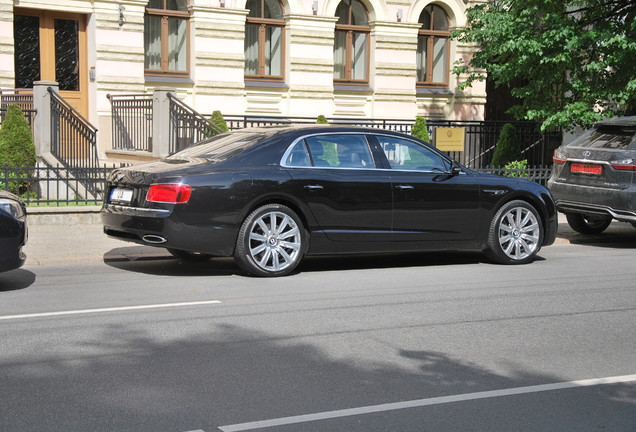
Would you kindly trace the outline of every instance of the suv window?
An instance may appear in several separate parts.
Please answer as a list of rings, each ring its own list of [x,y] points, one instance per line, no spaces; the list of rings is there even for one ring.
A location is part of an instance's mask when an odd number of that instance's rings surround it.
[[[575,142],[576,146],[589,148],[604,149],[617,149],[621,150],[630,149],[636,149],[636,143],[635,139],[636,129],[635,127],[625,127],[605,126],[601,125],[590,133],[585,135]]]

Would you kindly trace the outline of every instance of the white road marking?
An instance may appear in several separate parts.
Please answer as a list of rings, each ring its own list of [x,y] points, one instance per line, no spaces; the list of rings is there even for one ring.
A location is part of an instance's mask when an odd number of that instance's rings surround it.
[[[631,382],[636,382],[636,374],[630,375],[593,379],[548,384],[513,388],[431,398],[354,408],[273,419],[223,426],[218,428],[224,432],[236,432],[315,421],[382,412],[411,408],[491,398],[576,388]]]
[[[215,300],[209,301],[188,302],[176,303],[172,303],[148,305],[128,306],[122,307],[100,308],[95,309],[75,310],[54,312],[36,313],[31,314],[11,315],[0,316],[0,320],[10,320],[32,318],[49,317],[69,315],[90,314],[95,313],[124,311],[149,309],[170,308],[216,304],[222,303],[221,301]]]

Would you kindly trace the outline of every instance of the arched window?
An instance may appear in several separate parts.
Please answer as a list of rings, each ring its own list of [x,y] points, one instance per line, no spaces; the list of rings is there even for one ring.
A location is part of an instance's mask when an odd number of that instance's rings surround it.
[[[335,27],[334,58],[334,82],[339,83],[368,83],[369,57],[369,40],[370,30],[367,11],[363,4],[358,0],[342,0],[336,10],[336,16],[338,20]]]
[[[186,0],[150,0],[147,4],[144,21],[145,73],[159,74],[187,75],[189,70],[188,59],[188,43],[189,14],[187,7]]]
[[[284,38],[285,21],[283,19],[283,8],[277,0],[248,0],[246,7],[249,11],[246,24],[245,47],[245,76],[249,78],[283,80]]]
[[[422,12],[419,19],[421,25],[418,36],[417,61],[417,84],[421,86],[432,87],[448,87],[449,81],[450,42],[449,19],[447,14],[443,8],[437,5],[429,5]]]

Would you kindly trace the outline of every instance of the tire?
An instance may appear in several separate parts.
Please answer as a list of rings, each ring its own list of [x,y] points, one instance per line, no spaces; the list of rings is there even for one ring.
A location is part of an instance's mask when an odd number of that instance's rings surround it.
[[[606,230],[611,223],[612,219],[611,217],[586,215],[577,213],[567,213],[566,215],[567,221],[571,228],[582,234],[599,234]]]
[[[182,250],[167,248],[167,251],[174,256],[185,261],[192,262],[201,262],[209,260],[213,256],[208,254],[195,252],[186,251]]]
[[[484,252],[492,261],[502,264],[525,264],[531,262],[539,251],[543,242],[544,234],[544,228],[538,211],[529,203],[519,200],[515,200],[505,204],[497,211],[490,224],[487,245]]]
[[[237,264],[249,274],[256,276],[270,277],[283,276],[292,272],[302,260],[308,248],[309,236],[299,216],[292,210],[284,205],[276,204],[267,204],[253,211],[244,221],[239,231],[234,257]]]

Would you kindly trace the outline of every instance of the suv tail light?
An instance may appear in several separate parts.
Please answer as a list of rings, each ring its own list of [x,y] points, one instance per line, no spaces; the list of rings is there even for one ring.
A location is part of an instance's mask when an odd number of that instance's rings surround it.
[[[558,164],[565,164],[566,160],[567,160],[564,154],[559,151],[559,149],[555,149],[553,155],[553,163]]]
[[[616,161],[611,161],[610,164],[611,167],[618,170],[635,171],[636,171],[636,162],[632,159],[628,159],[624,160]]]
[[[150,186],[147,195],[146,200],[150,202],[167,203],[179,204],[188,202],[191,194],[191,186],[184,184],[154,184]]]

